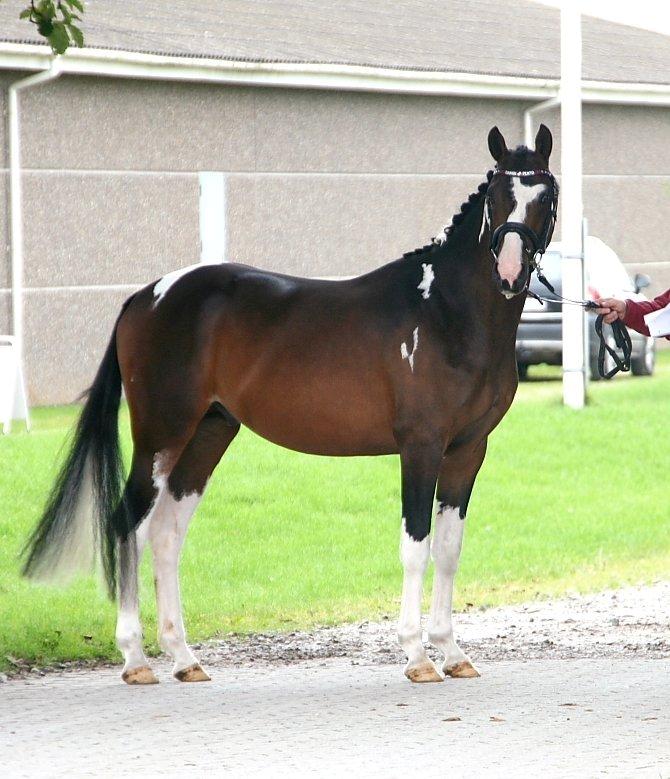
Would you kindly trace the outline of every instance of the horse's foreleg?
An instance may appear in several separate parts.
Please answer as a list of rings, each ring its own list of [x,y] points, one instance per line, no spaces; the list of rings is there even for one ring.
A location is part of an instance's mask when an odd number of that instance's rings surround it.
[[[430,554],[430,525],[437,473],[441,454],[441,445],[408,445],[401,449],[402,489],[402,509],[403,515],[400,544],[400,556],[404,571],[400,615],[398,625],[398,640],[408,658],[405,674],[412,682],[430,682],[443,681],[441,676],[427,655],[422,641],[421,612],[423,581]]]
[[[443,672],[447,675],[460,678],[468,678],[480,676],[469,657],[461,650],[454,639],[452,619],[452,606],[454,581],[461,552],[467,506],[474,481],[484,457],[486,446],[485,441],[470,452],[458,451],[444,458],[438,481],[437,492],[437,511],[432,543],[432,553],[435,569],[430,621],[428,634],[430,642],[444,654]]]

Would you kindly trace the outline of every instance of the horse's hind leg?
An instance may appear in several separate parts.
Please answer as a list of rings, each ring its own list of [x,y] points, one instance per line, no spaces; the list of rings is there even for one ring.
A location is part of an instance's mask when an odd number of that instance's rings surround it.
[[[435,567],[431,613],[428,634],[430,642],[444,654],[443,670],[446,675],[459,678],[468,678],[480,676],[478,672],[467,655],[461,650],[454,638],[452,618],[453,587],[461,550],[467,506],[476,476],[483,461],[486,448],[486,440],[466,450],[459,449],[444,458],[438,480],[436,498],[438,506],[432,543],[432,554]]]
[[[124,495],[132,530],[125,539],[120,539],[118,549],[118,613],[116,634],[117,644],[125,659],[122,677],[128,684],[150,684],[158,681],[150,669],[142,647],[142,630],[139,615],[138,580],[138,569],[144,547],[150,535],[155,518],[160,518],[167,496],[166,479],[196,429],[198,417],[192,418],[190,424],[183,422],[190,416],[185,409],[181,414],[172,416],[181,420],[181,430],[148,431],[136,418],[134,432],[135,446],[132,464]]]
[[[160,504],[151,521],[150,538],[153,553],[158,616],[159,645],[174,658],[174,676],[181,681],[207,681],[208,677],[187,645],[182,614],[178,573],[179,557],[189,522],[204,492],[208,479],[225,451],[239,430],[239,424],[223,411],[214,406],[199,423],[196,431],[167,477],[167,482]]]
[[[119,541],[118,552],[118,611],[116,633],[117,644],[124,657],[124,666],[122,677],[127,684],[151,684],[159,682],[150,668],[142,646],[142,631],[139,614],[138,569],[148,534],[151,513],[155,504],[157,493],[152,482],[152,457],[136,451],[125,492],[125,498],[129,505],[130,513],[139,523],[138,527],[125,538]]]

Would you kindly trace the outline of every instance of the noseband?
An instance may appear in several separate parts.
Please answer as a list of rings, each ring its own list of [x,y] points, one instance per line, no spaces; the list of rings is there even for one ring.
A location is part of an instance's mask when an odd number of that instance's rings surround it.
[[[530,264],[532,269],[536,269],[540,257],[545,253],[557,219],[558,195],[558,185],[554,176],[549,170],[540,169],[523,171],[495,170],[494,175],[505,175],[518,178],[542,175],[550,177],[551,186],[551,207],[546,217],[540,235],[522,222],[506,222],[500,225],[491,233],[490,242],[490,250],[496,262],[504,237],[509,233],[513,232],[519,235],[527,252],[530,256]],[[486,204],[489,226],[492,222],[492,210],[490,201],[487,196]]]

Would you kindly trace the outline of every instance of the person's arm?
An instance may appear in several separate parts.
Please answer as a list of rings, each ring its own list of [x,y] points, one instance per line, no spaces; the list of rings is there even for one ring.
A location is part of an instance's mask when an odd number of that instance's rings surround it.
[[[644,321],[644,316],[652,312],[664,308],[670,304],[670,288],[652,300],[646,301],[620,300],[613,298],[607,298],[596,301],[599,307],[595,312],[604,316],[604,321],[609,324],[618,319],[623,320],[624,324],[642,334],[649,336],[649,330]],[[665,337],[670,339],[670,335]]]
[[[652,300],[646,301],[636,301],[628,300],[627,302],[625,315],[623,320],[625,325],[639,332],[649,336],[649,330],[644,321],[644,316],[650,313],[667,307],[670,303],[670,288]]]

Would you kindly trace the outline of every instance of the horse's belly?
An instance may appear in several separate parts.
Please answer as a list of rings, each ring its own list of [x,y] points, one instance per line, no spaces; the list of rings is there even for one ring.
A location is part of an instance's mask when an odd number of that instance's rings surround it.
[[[317,384],[313,391],[307,391],[305,386],[269,391],[248,391],[235,398],[222,400],[230,412],[242,423],[264,438],[287,448],[308,453],[341,456],[386,454],[397,451],[387,405],[382,398],[333,391],[333,387],[325,386],[321,390]]]

